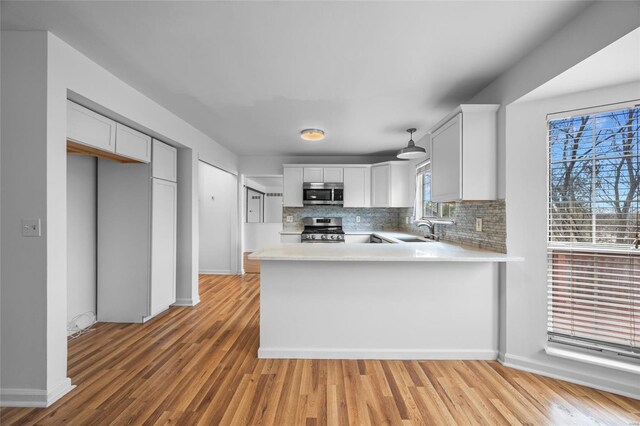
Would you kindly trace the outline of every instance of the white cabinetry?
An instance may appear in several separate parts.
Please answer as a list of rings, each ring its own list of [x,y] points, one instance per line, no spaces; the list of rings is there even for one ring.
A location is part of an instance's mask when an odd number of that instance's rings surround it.
[[[112,159],[123,162],[138,162],[149,163],[151,160],[152,140],[149,136],[116,122],[68,100],[67,105],[67,135],[68,145],[72,147],[72,151]],[[103,153],[112,153],[107,156]]]
[[[370,207],[370,201],[371,187],[370,183],[371,173],[369,166],[358,166],[356,167],[344,167],[343,171],[344,191],[344,207]]]
[[[152,179],[152,216],[151,220],[152,226],[151,239],[152,243],[150,307],[150,316],[154,316],[176,302],[176,252],[177,196],[177,183],[160,179]]]
[[[153,155],[152,174],[154,178],[158,178],[170,181],[177,181],[177,149],[162,142],[153,139]]]
[[[343,167],[304,167],[303,172],[303,176],[304,182],[319,183],[319,182],[334,183],[338,183],[343,182]]]
[[[283,174],[283,207],[303,207],[303,167],[285,167]]]
[[[97,317],[100,322],[144,322],[165,309],[175,302],[176,274],[177,185],[175,181],[153,178],[150,164],[126,164],[100,159],[98,163],[98,273]]]
[[[115,152],[116,140],[116,122],[94,112],[71,101],[67,101],[67,139],[72,142],[77,143],[110,152]]]
[[[343,168],[335,167],[325,167],[323,170],[323,182],[330,183],[339,183],[343,182]]]
[[[410,207],[412,203],[409,191],[409,162],[390,161],[384,163],[376,164],[371,167],[371,207]]]
[[[304,178],[304,182],[312,182],[316,183],[320,182],[324,182],[324,175],[322,167],[305,167],[303,172]]]
[[[130,128],[119,123],[116,123],[116,154],[143,162],[147,163],[151,161],[151,153],[152,141],[151,137]]]
[[[497,195],[496,168],[496,133],[497,119],[496,115],[499,105],[487,104],[489,105],[462,105],[440,122],[430,131],[432,179],[431,188],[431,200],[437,202],[480,200],[495,200]]]

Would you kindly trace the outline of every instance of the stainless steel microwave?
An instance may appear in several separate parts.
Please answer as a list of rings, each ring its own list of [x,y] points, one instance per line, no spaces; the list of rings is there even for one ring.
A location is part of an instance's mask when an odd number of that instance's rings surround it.
[[[303,205],[328,205],[343,206],[343,198],[344,188],[343,183],[303,183]]]

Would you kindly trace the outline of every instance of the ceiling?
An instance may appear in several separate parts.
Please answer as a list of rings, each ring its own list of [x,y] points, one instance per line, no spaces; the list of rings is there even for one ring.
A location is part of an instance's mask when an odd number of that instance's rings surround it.
[[[1,1],[1,29],[47,29],[125,81],[239,155],[257,154],[320,155],[385,154],[401,148],[407,141],[406,127],[417,127],[416,140],[458,103],[465,102],[590,4],[582,1],[562,1],[342,2],[229,2],[151,1],[129,2]],[[323,142],[302,142],[297,133],[307,127],[323,128],[327,136]]]
[[[519,99],[519,102],[529,101],[617,85],[640,81],[640,27],[601,50]],[[638,99],[640,93],[629,93],[629,100]]]
[[[281,191],[283,187],[283,177],[263,177],[254,176],[250,177],[245,177],[245,184],[248,186],[255,186],[267,188],[279,188]]]

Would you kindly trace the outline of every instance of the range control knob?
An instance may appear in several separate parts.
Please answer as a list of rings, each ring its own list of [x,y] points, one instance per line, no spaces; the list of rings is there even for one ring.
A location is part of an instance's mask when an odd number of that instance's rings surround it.
[[[315,239],[317,237],[315,235],[311,235],[310,237],[311,239]]]
[[[322,235],[321,238],[322,240],[326,240],[327,238],[327,236],[326,235]]]
[[[334,240],[336,239],[336,235],[331,235],[331,239]]]

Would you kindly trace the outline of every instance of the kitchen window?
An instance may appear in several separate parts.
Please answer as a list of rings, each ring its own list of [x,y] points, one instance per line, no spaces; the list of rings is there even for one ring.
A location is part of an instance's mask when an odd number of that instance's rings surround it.
[[[455,210],[455,203],[437,203],[431,201],[431,163],[430,160],[418,165],[416,169],[416,196],[415,219],[453,218]]]
[[[548,117],[548,339],[557,344],[640,358],[640,215],[640,108],[636,102],[604,109],[575,111],[567,114],[555,114]]]

